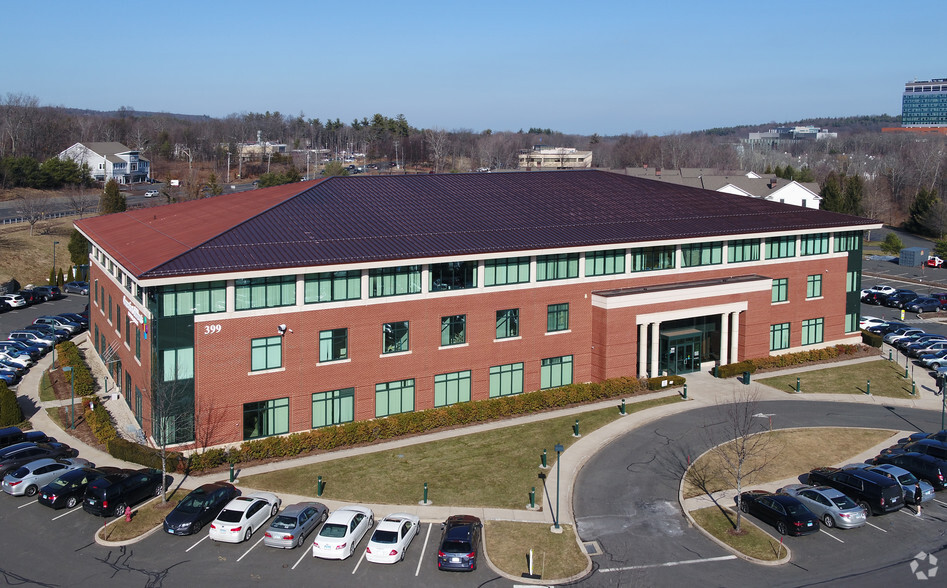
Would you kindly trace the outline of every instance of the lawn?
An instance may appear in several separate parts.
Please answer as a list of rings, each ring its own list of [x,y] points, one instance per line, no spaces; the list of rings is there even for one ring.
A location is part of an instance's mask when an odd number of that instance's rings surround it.
[[[529,550],[533,550],[533,573],[541,575],[545,579],[561,579],[571,577],[584,571],[587,565],[587,559],[576,541],[574,530],[571,525],[561,525],[562,534],[551,533],[549,523],[521,523],[505,521],[487,521],[483,524],[488,556],[495,567],[511,575],[518,577],[528,572],[526,555]]]
[[[541,454],[546,448],[550,467],[555,461],[554,445],[561,443],[566,449],[576,441],[571,430],[577,417],[580,422],[580,433],[588,433],[621,417],[616,407],[591,411],[575,416],[561,417],[385,451],[355,456],[269,473],[240,477],[243,485],[254,488],[314,497],[318,475],[326,482],[323,497],[341,501],[386,504],[413,504],[422,500],[424,482],[428,483],[430,501],[439,505],[525,509],[529,502],[530,489],[537,486],[536,505],[542,505],[542,485],[539,479]],[[628,404],[627,411],[633,412],[656,406],[680,401],[680,396],[674,396]]]
[[[776,560],[786,554],[779,542],[743,517],[741,521],[741,535],[732,534],[736,519],[736,513],[728,508],[722,509],[714,506],[692,511],[690,514],[701,527],[715,537],[735,549],[754,558],[767,561]]]
[[[138,537],[161,524],[165,518],[177,504],[177,502],[187,494],[187,490],[169,490],[167,494],[167,502],[163,503],[160,498],[154,499],[133,510],[131,522],[126,522],[124,518],[112,519],[104,531],[99,531],[101,537],[108,541],[122,541]]]
[[[782,391],[791,393],[796,391],[796,382],[798,376],[802,393],[842,394],[867,394],[868,384],[870,380],[870,391],[872,395],[896,398],[911,398],[912,382],[910,378],[904,378],[904,366],[891,361],[879,360],[773,377],[768,378],[762,377],[755,381]]]
[[[24,288],[27,284],[42,285],[48,284],[49,272],[53,262],[53,242],[58,241],[56,248],[56,265],[64,270],[71,265],[70,256],[67,246],[73,229],[72,222],[79,217],[39,221],[34,227],[31,236],[29,223],[20,223],[0,226],[0,251],[5,252],[0,258],[0,281],[6,281],[14,277]]]

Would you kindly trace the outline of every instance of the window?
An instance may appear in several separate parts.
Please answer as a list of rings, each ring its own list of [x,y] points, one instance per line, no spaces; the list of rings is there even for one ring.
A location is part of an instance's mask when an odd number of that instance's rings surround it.
[[[530,257],[516,257],[514,258],[494,259],[486,260],[484,266],[484,280],[485,286],[496,286],[521,283],[528,283],[530,278]]]
[[[468,261],[466,262],[452,262],[429,265],[429,291],[433,292],[438,291],[473,288],[477,287],[477,261]]]
[[[98,279],[95,279],[94,284],[95,298],[95,305],[100,307],[101,309],[101,305],[99,299],[99,290]]]
[[[760,239],[749,239],[745,240],[733,240],[728,242],[728,263],[734,263],[756,261],[760,261]]]
[[[256,371],[274,369],[281,367],[281,351],[282,337],[276,336],[274,337],[260,338],[251,340],[251,371]]]
[[[547,306],[547,332],[551,332],[568,330],[569,326],[569,307],[568,303],[561,303]]]
[[[295,275],[276,277],[241,279],[235,280],[235,310],[242,310],[288,306],[295,305],[296,281]]]
[[[785,236],[783,237],[775,237],[766,239],[766,259],[786,258],[795,256],[795,250],[796,236]]]
[[[226,312],[226,281],[214,281],[204,283],[163,286],[160,290],[159,298],[161,306],[160,315],[164,317],[222,312]],[[139,288],[139,296],[141,293],[141,288]]]
[[[456,315],[452,316],[442,317],[441,322],[441,346],[445,346],[462,344],[466,342],[466,315]]]
[[[115,326],[117,332],[120,336],[122,331],[121,320],[122,319],[121,312],[121,307],[116,303],[116,317]]]
[[[410,294],[416,294],[421,292],[421,277],[420,266],[415,265],[411,266],[402,266],[390,268],[369,269],[369,297],[380,297]]]
[[[162,351],[163,369],[163,382],[169,382],[194,378],[194,351],[192,347],[188,348],[172,349],[166,349]]]
[[[861,285],[861,271],[849,271],[846,275],[846,292],[853,292],[860,291]]]
[[[108,319],[109,323],[111,323],[113,318],[112,299],[112,298],[111,294],[109,294],[108,301]]]
[[[125,339],[126,345],[130,345],[130,334],[131,334],[129,314],[126,311],[125,324]]]
[[[578,269],[579,253],[572,253],[570,254],[562,254],[537,256],[537,281],[542,281],[574,278],[578,278]]]
[[[523,363],[515,363],[504,365],[494,366],[490,368],[490,384],[489,397],[495,397],[518,394],[523,392]]]
[[[136,325],[135,330],[135,355],[137,359],[141,360],[141,331],[140,327]]]
[[[836,252],[856,251],[860,249],[861,241],[861,232],[855,231],[850,231],[846,232],[839,232],[834,234],[835,248]]]
[[[810,319],[802,321],[802,345],[810,345],[823,342],[823,330],[824,318],[819,318],[815,319]]]
[[[471,398],[471,370],[435,375],[434,380],[434,407],[446,406],[460,402],[468,402]]]
[[[819,233],[821,234],[805,235],[801,237],[801,255],[806,256],[825,254],[829,252],[829,233]]]
[[[788,301],[788,278],[772,279],[772,302],[774,303]]]
[[[571,384],[573,380],[573,356],[566,356],[543,359],[541,361],[541,389],[552,388]]]
[[[361,272],[357,270],[344,271],[309,274],[305,275],[304,296],[304,302],[308,304],[360,299]]]
[[[347,329],[339,329],[320,331],[319,336],[319,361],[324,362],[342,360],[347,359]]]
[[[390,382],[375,385],[375,417],[381,417],[401,413],[414,411],[414,393],[415,384],[413,379]]]
[[[244,404],[243,417],[243,436],[245,440],[274,435],[285,434],[289,432],[289,397],[278,399]]]
[[[790,327],[790,323],[780,323],[782,324],[771,325],[770,332],[770,351],[774,351],[789,348]]]
[[[385,323],[383,326],[383,353],[392,353],[405,352],[409,350],[409,321],[400,321],[402,322]]]
[[[505,310],[500,310],[496,312],[496,338],[501,339],[515,337],[519,337],[519,309],[509,309]]]
[[[637,248],[631,249],[631,271],[636,272],[672,269],[676,267],[676,250],[675,246],[664,246],[660,247]]]
[[[859,322],[859,317],[858,313],[852,313],[846,314],[845,321],[845,327],[846,333],[851,333],[860,331]]]
[[[312,428],[334,425],[354,421],[354,387],[344,389],[312,394]]]
[[[620,274],[625,272],[625,249],[590,252],[586,254],[585,275],[590,276]]]
[[[818,298],[822,296],[822,274],[817,274],[807,276],[807,291],[806,298]]]
[[[683,267],[692,267],[721,264],[722,262],[722,242],[711,242],[709,243],[698,243],[682,245],[681,247]]]

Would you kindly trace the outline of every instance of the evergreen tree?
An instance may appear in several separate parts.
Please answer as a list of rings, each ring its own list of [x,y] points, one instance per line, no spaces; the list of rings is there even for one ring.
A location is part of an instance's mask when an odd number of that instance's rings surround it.
[[[78,230],[73,229],[67,247],[70,254],[71,262],[76,266],[89,265],[89,243],[81,234]]]
[[[813,182],[815,181],[815,177],[811,169],[807,166],[803,166],[796,174],[795,181],[802,183]]]
[[[924,235],[937,234],[929,225],[931,214],[940,202],[940,200],[937,196],[936,190],[929,191],[925,188],[921,188],[915,197],[911,205],[909,215],[909,219],[906,224],[908,230]]]
[[[58,272],[56,285],[60,287],[64,285],[65,281],[64,280],[64,274],[62,268],[59,268]]]
[[[215,172],[211,172],[208,180],[207,185],[212,195],[217,196],[223,193],[223,188],[219,184],[219,182]]]
[[[796,172],[795,171],[791,164],[787,164],[787,166],[783,169],[782,178],[789,180],[794,180]]]
[[[882,252],[891,255],[899,255],[904,246],[902,241],[897,234],[893,232],[889,232],[880,246]]]
[[[24,420],[22,411],[17,401],[16,394],[9,389],[3,381],[0,381],[0,426],[4,427],[17,425]]]
[[[111,179],[106,183],[104,191],[100,199],[100,214],[109,214],[127,211],[127,205],[125,196],[121,194],[118,183],[115,179]]]
[[[820,195],[822,199],[821,209],[834,212],[843,212],[842,182],[837,174],[834,171],[829,173],[824,182],[820,191]]]
[[[773,171],[769,163],[767,165],[763,173],[766,175],[773,174]]]
[[[773,173],[777,178],[781,178],[784,177],[783,174],[783,169],[778,165],[774,168]]]
[[[864,189],[864,183],[859,175],[845,177],[844,184],[843,209],[840,211],[848,214],[857,215],[862,215],[862,201]]]

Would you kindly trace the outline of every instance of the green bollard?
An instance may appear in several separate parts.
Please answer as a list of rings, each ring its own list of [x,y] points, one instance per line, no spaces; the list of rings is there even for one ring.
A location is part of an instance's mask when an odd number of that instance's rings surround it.
[[[797,379],[796,392],[799,393],[801,389],[800,379],[798,376]]]
[[[871,379],[867,380],[866,394],[869,395],[870,395],[870,380]]]
[[[532,488],[530,492],[530,508],[533,509],[535,508],[535,487],[532,487]]]
[[[624,398],[623,397],[621,404],[619,408],[621,416],[622,415],[626,415],[626,402]]]
[[[912,380],[912,388],[911,395],[914,396],[916,395],[916,382]]]
[[[891,361],[893,359],[892,354],[892,352],[889,348],[889,355],[888,360]]]
[[[544,447],[541,457],[541,467],[545,469],[546,468],[548,467],[547,462],[547,452],[545,448]]]
[[[904,378],[907,379],[908,377],[908,369],[907,364],[905,367]]]
[[[683,386],[683,399],[687,400],[688,396],[687,390],[687,386],[686,382]]]
[[[230,465],[229,479],[230,483],[233,483],[235,479],[234,469],[234,465],[232,462]]]
[[[573,436],[578,437],[580,436],[579,429],[579,421],[577,418],[573,427]]]
[[[424,498],[423,503],[426,504],[428,503],[428,483],[426,482],[424,483],[423,498]]]
[[[321,497],[323,493],[324,488],[324,484],[322,476],[320,475],[317,479],[317,496]]]

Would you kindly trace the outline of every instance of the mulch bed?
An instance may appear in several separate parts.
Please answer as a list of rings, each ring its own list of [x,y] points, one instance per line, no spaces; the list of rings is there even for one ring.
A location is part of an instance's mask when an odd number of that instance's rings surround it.
[[[103,451],[107,451],[105,446],[99,442],[84,419],[84,408],[81,397],[77,397],[75,407],[75,429],[70,431],[70,435],[91,446]],[[69,400],[71,396],[71,379],[61,370],[47,371],[56,398],[60,400]],[[64,427],[68,427],[71,423],[70,406],[59,407],[59,418]]]

